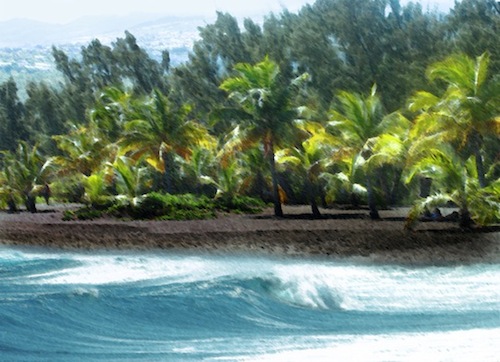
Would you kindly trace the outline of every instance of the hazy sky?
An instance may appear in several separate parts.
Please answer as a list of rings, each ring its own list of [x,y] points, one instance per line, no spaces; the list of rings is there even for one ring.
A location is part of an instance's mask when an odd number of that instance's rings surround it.
[[[144,13],[155,13],[161,15],[214,15],[216,10],[227,11],[234,15],[248,15],[263,14],[273,11],[278,12],[285,7],[292,11],[296,11],[303,5],[307,3],[314,3],[314,0],[0,0],[0,21],[18,18],[25,18],[56,23],[65,23],[87,15],[128,15],[139,12]],[[454,0],[418,0],[425,6],[436,7],[440,10],[445,11],[454,5]],[[406,3],[410,0],[401,0],[402,3]]]

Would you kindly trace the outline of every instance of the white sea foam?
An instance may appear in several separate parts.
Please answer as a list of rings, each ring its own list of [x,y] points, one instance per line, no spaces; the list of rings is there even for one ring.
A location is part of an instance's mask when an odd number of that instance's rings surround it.
[[[322,309],[326,309],[339,307],[347,310],[400,312],[405,311],[472,310],[480,308],[484,310],[497,310],[500,306],[500,267],[476,265],[465,268],[460,267],[407,269],[393,266],[373,266],[296,264],[274,267],[274,275],[280,281],[274,284],[275,289],[271,294],[289,304]]]
[[[199,269],[203,267],[203,262],[193,259],[188,263],[182,261],[166,260],[162,258],[152,257],[145,258],[141,257],[134,257],[88,256],[80,256],[75,259],[82,265],[32,276],[32,281],[41,284],[73,284],[96,285],[127,283],[132,283],[142,281],[159,279],[161,278],[178,281],[183,281],[188,278],[191,274],[199,272]]]
[[[500,329],[478,329],[459,331],[423,333],[410,333],[371,335],[321,336],[305,338],[293,346],[276,338],[275,352],[248,356],[230,356],[227,360],[238,361],[289,362],[310,360],[315,361],[355,361],[360,362],[395,361],[498,361],[500,350],[498,343],[500,339]],[[227,358],[216,358],[215,360],[223,360]]]
[[[184,283],[206,281],[212,281],[218,278],[225,277],[245,278],[253,275],[261,270],[268,270],[274,264],[269,261],[248,260],[231,258],[227,259],[223,258],[201,257],[189,255],[178,256],[162,254],[155,255],[141,254],[127,254],[117,255],[104,253],[95,255],[65,253],[58,256],[73,261],[76,266],[34,275],[30,277],[32,283],[43,284],[75,284],[96,285],[126,283],[131,283],[143,281],[154,281],[159,284]],[[262,268],[258,266],[266,265]]]
[[[59,259],[60,255],[57,253],[53,254],[51,253],[35,252],[26,250],[25,248],[15,249],[5,246],[0,246],[0,263],[12,261],[16,262],[19,261],[45,260]]]
[[[53,259],[69,259],[76,266],[68,267],[30,276],[29,282],[39,284],[99,285],[124,283],[147,282],[157,285],[206,281],[211,283],[220,278],[243,280],[258,278],[268,281],[267,290],[272,297],[284,303],[313,309],[337,309],[367,311],[428,311],[451,310],[463,311],[480,309],[485,310],[498,310],[500,306],[500,266],[482,265],[412,268],[399,266],[357,265],[348,263],[307,261],[289,261],[258,258],[230,257],[209,257],[205,256],[131,253],[117,254],[39,253],[1,254],[0,258]]]

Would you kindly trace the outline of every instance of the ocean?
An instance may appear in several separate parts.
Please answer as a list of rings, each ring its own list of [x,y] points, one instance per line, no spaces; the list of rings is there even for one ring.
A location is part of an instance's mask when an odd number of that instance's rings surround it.
[[[79,252],[0,246],[0,361],[424,361],[500,361],[500,264],[422,266],[372,263],[365,259],[285,259],[238,255],[212,255],[160,252]]]

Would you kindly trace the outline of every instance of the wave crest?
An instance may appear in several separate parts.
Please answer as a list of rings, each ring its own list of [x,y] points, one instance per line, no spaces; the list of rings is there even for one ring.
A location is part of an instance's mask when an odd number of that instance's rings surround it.
[[[260,283],[265,292],[275,299],[286,304],[298,307],[323,310],[337,310],[342,309],[343,299],[338,291],[322,279],[313,276],[309,277],[305,276],[301,277],[293,276],[286,277],[274,276],[270,276],[261,279]]]

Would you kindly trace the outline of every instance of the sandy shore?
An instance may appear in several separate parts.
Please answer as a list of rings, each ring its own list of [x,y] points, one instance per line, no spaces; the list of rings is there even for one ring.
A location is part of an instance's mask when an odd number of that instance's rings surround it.
[[[416,230],[411,232],[404,230],[404,216],[408,210],[402,209],[381,211],[382,221],[371,221],[364,210],[322,210],[325,218],[318,220],[310,219],[308,207],[285,206],[284,211],[287,217],[279,219],[273,217],[271,209],[257,215],[222,215],[212,220],[182,221],[123,221],[108,219],[101,219],[93,221],[62,221],[62,207],[54,209],[49,208],[37,214],[22,213],[12,215],[0,212],[0,243],[8,245],[33,245],[47,247],[71,249],[145,249],[197,250],[214,253],[245,253],[276,256],[365,257],[373,261],[418,264],[466,263],[479,262],[495,263],[500,262],[500,225],[479,231],[463,232],[455,224],[446,222],[428,222],[419,224]]]

